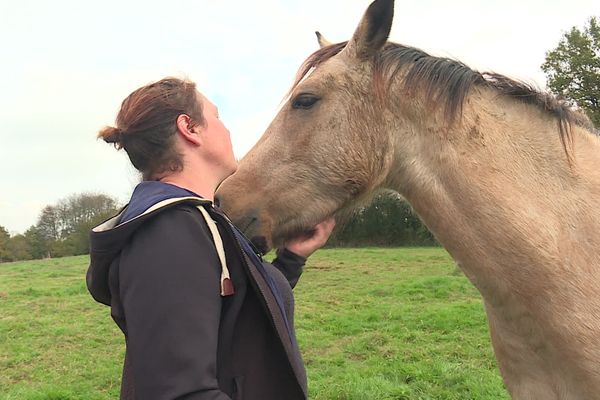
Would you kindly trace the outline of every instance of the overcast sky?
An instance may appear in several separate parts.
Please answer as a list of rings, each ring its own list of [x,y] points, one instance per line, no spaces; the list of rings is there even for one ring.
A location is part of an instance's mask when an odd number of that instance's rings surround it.
[[[94,138],[101,127],[113,124],[120,103],[133,89],[168,75],[187,77],[197,82],[199,87],[220,109],[221,118],[231,131],[236,155],[241,158],[267,127],[301,63],[318,46],[313,32],[318,29],[332,42],[348,40],[370,0],[237,0],[105,1],[67,0],[0,0],[0,213],[0,222],[11,234],[22,233],[36,222],[42,208],[72,194],[87,192],[105,193],[125,203],[140,178],[124,154]],[[411,0],[397,1],[391,40],[420,48],[434,54],[458,59],[481,71],[490,70],[545,86],[545,79],[540,67],[547,51],[555,47],[564,32],[576,25],[582,27],[591,15],[600,16],[600,0],[504,0],[473,1]]]

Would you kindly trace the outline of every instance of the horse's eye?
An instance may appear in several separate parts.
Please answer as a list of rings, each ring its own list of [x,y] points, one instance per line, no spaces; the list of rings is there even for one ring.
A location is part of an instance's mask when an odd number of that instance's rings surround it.
[[[317,96],[310,94],[299,94],[294,100],[292,104],[292,108],[297,109],[310,109],[315,103],[321,99]]]

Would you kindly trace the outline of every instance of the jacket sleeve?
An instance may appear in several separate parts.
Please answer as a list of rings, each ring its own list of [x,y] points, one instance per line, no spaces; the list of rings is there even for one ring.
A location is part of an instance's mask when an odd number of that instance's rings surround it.
[[[303,271],[303,267],[306,263],[306,259],[292,252],[286,248],[277,249],[276,256],[272,263],[286,278],[293,289],[295,287]]]
[[[193,208],[176,208],[162,212],[143,225],[134,235],[130,244],[122,251],[119,276],[121,297],[124,309],[127,333],[127,345],[132,368],[136,397],[147,400],[206,400],[230,400],[229,396],[219,390],[217,378],[217,349],[221,307],[220,284],[220,263],[206,224]]]

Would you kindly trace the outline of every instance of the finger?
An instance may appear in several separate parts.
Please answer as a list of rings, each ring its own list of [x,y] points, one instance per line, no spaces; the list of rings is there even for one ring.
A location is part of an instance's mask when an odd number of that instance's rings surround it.
[[[326,235],[330,234],[333,230],[336,224],[335,218],[331,217],[316,225],[315,227],[319,234],[326,234]]]
[[[324,221],[315,226],[314,233],[311,238],[313,240],[318,243],[324,244],[328,240],[335,226],[335,220],[332,218]]]
[[[321,222],[314,227],[316,228],[326,230],[332,229],[335,225],[336,222],[334,217],[329,217]]]

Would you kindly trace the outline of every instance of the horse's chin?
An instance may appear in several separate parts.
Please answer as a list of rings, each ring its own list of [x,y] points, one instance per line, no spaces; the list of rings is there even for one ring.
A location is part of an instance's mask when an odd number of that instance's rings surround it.
[[[251,237],[250,240],[252,244],[257,251],[263,255],[267,254],[270,251],[275,248],[281,248],[286,246],[290,241],[299,239],[303,237],[307,238],[311,236],[311,232],[307,231],[299,232],[295,234],[284,235],[274,236],[271,240],[264,236],[256,235]]]
[[[314,227],[300,227],[286,233],[274,236],[272,242],[274,246],[279,248],[283,246],[291,241],[307,239],[314,235]]]
[[[333,216],[337,220],[337,212],[333,212],[310,221],[311,222],[298,220],[290,222],[282,226],[277,227],[272,233],[270,243],[272,247],[281,248],[291,241],[306,239],[308,239],[315,234],[315,225],[320,223]]]
[[[258,236],[253,236],[250,240],[255,248],[263,255],[267,254],[272,248],[272,246],[269,242],[265,236],[256,235]]]
[[[314,226],[307,227],[299,226],[284,228],[273,233],[270,238],[262,233],[258,232],[250,237],[250,240],[257,251],[264,255],[274,248],[281,248],[291,241],[296,240],[307,239],[314,235]]]
[[[292,241],[307,239],[313,236],[315,232],[315,226],[329,218],[334,217],[338,221],[340,214],[344,214],[344,209],[336,208],[335,205],[330,205],[331,208],[323,208],[319,214],[308,217],[293,217],[282,222],[273,224],[273,220],[266,216],[262,219],[255,219],[251,222],[244,225],[246,228],[244,232],[250,239],[256,249],[264,255],[274,248],[282,248],[288,243]]]

